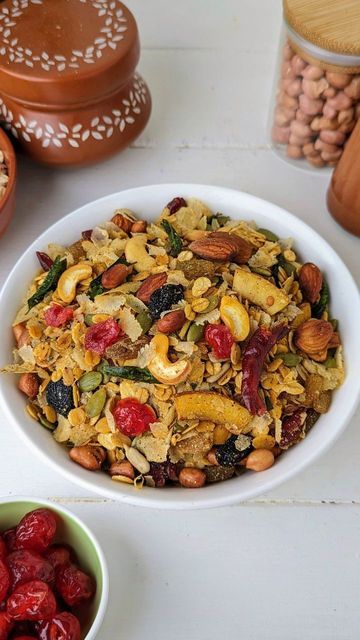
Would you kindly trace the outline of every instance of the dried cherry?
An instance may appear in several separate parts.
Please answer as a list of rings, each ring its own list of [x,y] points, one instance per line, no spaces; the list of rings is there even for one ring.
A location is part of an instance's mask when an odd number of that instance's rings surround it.
[[[173,482],[177,482],[181,466],[173,463],[169,461],[159,463],[153,462],[150,463],[150,470],[148,475],[152,476],[156,487],[163,487],[169,481]]]
[[[39,640],[80,640],[81,633],[80,628],[80,624],[77,618],[71,612],[64,612],[55,615],[50,621],[42,622],[38,627]]]
[[[54,569],[56,572],[59,567],[64,565],[69,564],[75,556],[73,551],[70,546],[58,544],[54,544],[48,547],[44,553],[46,559]]]
[[[7,613],[1,610],[0,615],[0,640],[7,640],[7,639],[12,628],[13,627],[13,623],[10,619]]]
[[[16,547],[19,549],[29,549],[42,552],[50,545],[55,535],[57,525],[55,516],[49,509],[41,508],[30,512],[23,517],[16,529]]]
[[[16,527],[15,527],[5,530],[2,534],[2,538],[5,543],[8,552],[15,550],[16,546]]]
[[[52,618],[55,614],[57,606],[54,594],[46,583],[38,580],[34,580],[18,586],[9,597],[7,603],[7,612],[12,620],[17,621],[27,620],[32,621],[38,621]]]
[[[234,340],[230,331],[224,324],[208,324],[205,329],[205,335],[204,333],[205,340],[212,348],[216,358],[221,359],[230,358],[231,350]]]
[[[168,208],[170,214],[172,215],[176,213],[179,209],[183,207],[187,207],[187,203],[183,197],[175,197],[167,204],[166,208]]]
[[[19,585],[32,580],[39,580],[51,584],[55,581],[55,574],[53,566],[37,552],[25,549],[12,552],[7,558],[7,563],[10,573],[11,587],[13,589]]]
[[[93,351],[103,356],[108,347],[118,341],[119,338],[124,334],[119,325],[112,317],[102,322],[92,325],[87,331],[85,335],[85,346],[86,350]]]
[[[9,589],[10,583],[10,575],[9,570],[4,560],[0,560],[0,602],[2,602],[5,598]]]
[[[71,606],[75,606],[89,599],[94,595],[95,589],[94,583],[91,577],[85,573],[74,564],[71,564],[60,567],[56,576],[56,589],[67,605]]]
[[[73,309],[70,307],[62,307],[61,305],[53,304],[44,312],[44,319],[47,326],[60,327],[66,324],[73,319]]]
[[[6,556],[8,552],[7,549],[5,542],[2,537],[1,535],[0,538],[0,559],[3,560]]]
[[[130,437],[135,437],[150,429],[150,424],[156,421],[156,416],[153,410],[149,405],[140,403],[136,398],[125,398],[116,402],[116,403],[113,409],[113,414],[117,428],[124,434]]]
[[[40,264],[40,265],[45,272],[49,271],[53,265],[53,261],[47,253],[43,252],[36,252],[36,255]]]

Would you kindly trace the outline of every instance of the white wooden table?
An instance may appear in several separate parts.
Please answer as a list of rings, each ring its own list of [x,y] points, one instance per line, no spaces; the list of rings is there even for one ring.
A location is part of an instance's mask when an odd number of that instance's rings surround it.
[[[30,494],[50,498],[68,505],[92,527],[105,548],[111,572],[111,596],[107,616],[100,637],[104,640],[141,640],[145,637],[162,640],[213,640],[243,637],[249,640],[352,640],[359,637],[360,534],[359,412],[343,437],[327,455],[292,481],[262,498],[231,508],[197,512],[156,512],[117,504],[86,493],[50,470],[20,443],[2,419],[0,431],[0,495]],[[329,176],[297,170],[278,159],[268,147],[265,126],[281,21],[280,0],[127,0],[138,20],[143,46],[140,67],[153,92],[154,108],[149,127],[130,150],[100,165],[84,169],[55,171],[21,160],[17,212],[10,229],[0,243],[0,285],[17,257],[41,231],[72,209],[92,199],[127,187],[160,182],[202,182],[239,188],[282,205],[312,225],[334,246],[355,276],[359,279],[359,242],[336,226],[325,210],[325,194]]]

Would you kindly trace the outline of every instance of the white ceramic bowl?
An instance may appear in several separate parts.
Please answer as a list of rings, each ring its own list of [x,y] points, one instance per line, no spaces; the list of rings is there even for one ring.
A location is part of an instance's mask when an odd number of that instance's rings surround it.
[[[111,217],[115,208],[124,207],[134,210],[141,218],[152,219],[160,213],[164,205],[175,196],[196,197],[206,202],[213,211],[220,211],[234,218],[254,220],[262,227],[270,228],[281,237],[294,237],[297,248],[304,261],[315,262],[326,275],[330,285],[332,297],[331,305],[333,316],[339,319],[346,360],[346,381],[334,395],[330,411],[320,419],[304,440],[285,453],[270,470],[259,473],[248,473],[243,476],[196,490],[180,488],[135,490],[132,486],[115,483],[104,473],[91,473],[73,463],[64,448],[57,444],[45,429],[35,427],[33,421],[24,413],[24,398],[17,389],[13,375],[0,376],[0,400],[9,428],[15,427],[24,440],[50,465],[76,484],[110,498],[137,505],[168,509],[201,508],[233,504],[266,492],[293,476],[321,455],[344,430],[356,407],[360,389],[360,347],[358,321],[360,314],[360,300],[357,288],[347,268],[332,248],[314,231],[299,219],[275,205],[242,192],[218,187],[186,184],[168,184],[141,187],[113,194],[86,205],[68,215],[48,229],[30,246],[11,271],[0,296],[0,307],[3,311],[0,316],[0,365],[10,362],[13,341],[10,323],[17,310],[28,279],[38,268],[35,251],[45,249],[48,243],[70,244],[79,237],[81,231]]]
[[[101,548],[97,540],[86,524],[71,512],[58,504],[46,500],[29,497],[11,497],[7,498],[0,498],[0,531],[17,525],[23,516],[30,511],[44,507],[53,511],[58,517],[57,533],[55,538],[55,542],[70,544],[76,552],[81,568],[93,576],[96,581],[96,595],[87,608],[82,607],[78,614],[81,623],[82,635],[83,640],[95,640],[98,635],[108,604],[109,590],[109,579],[106,561]]]

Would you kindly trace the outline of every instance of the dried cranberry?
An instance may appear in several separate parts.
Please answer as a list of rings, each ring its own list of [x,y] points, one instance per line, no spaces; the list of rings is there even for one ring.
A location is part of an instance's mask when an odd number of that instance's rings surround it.
[[[36,252],[36,255],[39,261],[40,265],[44,271],[49,271],[51,268],[53,264],[53,260],[46,253],[42,252]]]
[[[73,319],[73,309],[70,307],[62,307],[61,305],[53,304],[44,312],[44,319],[47,326],[58,327],[62,326],[66,324]]]
[[[80,624],[77,618],[72,613],[64,612],[55,615],[51,620],[40,623],[38,627],[39,640],[80,640],[81,631],[80,628]]]
[[[16,527],[15,527],[8,529],[2,533],[2,538],[5,543],[8,552],[15,550],[16,546]]]
[[[11,630],[13,626],[13,624],[8,615],[6,612],[0,612],[0,640],[7,640],[8,637]]]
[[[82,239],[85,240],[89,240],[91,239],[92,231],[94,230],[90,229],[88,230],[86,230],[82,231]]]
[[[1,536],[0,537],[0,559],[3,560],[6,556],[8,552],[7,549],[5,542]]]
[[[177,482],[180,469],[179,470],[179,466],[169,461],[164,462],[160,463],[150,462],[150,468],[149,475],[151,475],[154,481],[156,487],[162,487],[169,481],[173,482]]]
[[[7,594],[10,584],[10,575],[9,570],[7,566],[3,560],[0,560],[0,602],[2,602],[5,598]]]
[[[9,567],[12,588],[14,588],[20,584],[33,580],[40,580],[47,583],[53,583],[55,579],[54,569],[50,563],[36,552],[24,549],[23,549],[10,553],[7,559],[8,569]]]
[[[48,509],[40,508],[26,514],[19,523],[16,529],[16,547],[19,549],[29,549],[37,551],[41,553],[50,545],[55,535],[57,525],[55,515]]]
[[[297,409],[290,415],[285,416],[282,420],[281,433],[281,437],[279,445],[281,449],[286,449],[290,446],[298,442],[301,438],[303,434],[304,428],[304,424],[306,417],[306,411],[301,407]]]
[[[90,599],[95,594],[95,587],[92,578],[86,574],[74,564],[70,564],[59,568],[56,578],[56,589],[65,602],[70,606],[75,606],[86,600]]]
[[[213,324],[208,324],[205,329],[205,335],[204,333],[205,340],[212,348],[216,358],[221,359],[230,358],[231,349],[233,344],[234,344],[234,340],[229,329],[225,325],[221,324],[217,325]]]
[[[175,214],[180,208],[188,206],[187,205],[187,203],[184,198],[180,197],[176,197],[168,203],[167,206],[168,209],[170,214]]]
[[[13,640],[36,640],[36,636],[22,635],[20,636],[15,636],[14,635]]]
[[[17,587],[7,601],[7,611],[11,619],[15,621],[28,620],[33,621],[44,620],[54,617],[56,610],[56,602],[55,597],[49,586],[44,582],[37,580],[33,580]]]
[[[105,321],[92,325],[87,331],[85,335],[85,346],[86,350],[92,351],[97,353],[103,355],[108,347],[118,341],[119,338],[123,333],[118,323],[112,318],[110,318]]]
[[[126,398],[116,402],[113,412],[117,428],[124,434],[130,437],[134,437],[141,434],[149,429],[150,424],[156,421],[156,417],[152,408],[148,405],[140,403],[136,398]]]
[[[56,570],[60,567],[69,563],[73,559],[76,557],[71,547],[67,545],[53,544],[45,551],[44,555],[46,559],[52,566]]]

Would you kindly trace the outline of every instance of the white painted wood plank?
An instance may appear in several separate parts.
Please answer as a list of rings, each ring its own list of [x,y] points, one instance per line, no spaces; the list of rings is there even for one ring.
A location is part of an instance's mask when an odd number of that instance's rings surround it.
[[[253,640],[354,640],[358,637],[359,617],[357,595],[360,585],[359,540],[360,530],[360,506],[291,507],[247,506],[205,512],[165,513],[121,506],[114,503],[110,505],[69,503],[69,507],[87,523],[100,538],[111,569],[111,583],[109,608],[100,636],[107,640],[124,637],[128,640],[141,640],[145,637],[178,640],[208,640],[243,637]]]
[[[146,183],[182,181],[206,182],[242,189],[275,202],[289,209],[311,225],[333,244],[360,282],[357,240],[339,228],[327,214],[324,204],[327,176],[299,171],[281,161],[271,151],[205,150],[168,150],[132,149],[101,165],[82,169],[57,172],[22,161],[20,182],[28,187],[19,191],[17,215],[6,236],[0,242],[0,286],[10,267],[27,246],[44,228],[84,202],[117,190]],[[293,500],[360,501],[360,494],[357,452],[360,446],[359,412],[340,442],[318,462],[299,476],[269,495],[268,499]],[[51,487],[48,486],[49,469],[30,454],[9,430],[4,423],[0,423],[0,452],[10,452],[2,456],[3,462],[0,466],[0,493],[26,493],[31,485],[35,495],[84,495],[84,492],[52,473]]]
[[[261,2],[252,0],[183,0],[179,2],[172,0],[153,0],[147,2],[143,0],[128,0],[127,5],[134,14],[138,24],[143,48],[204,48],[208,49],[231,48],[239,50],[264,51],[275,51],[277,46],[277,40],[281,22],[281,2],[277,0],[265,0]]]
[[[133,146],[157,148],[174,147],[189,148],[264,148],[268,143],[265,131],[267,123],[275,64],[275,55],[271,53],[228,50],[224,49],[218,50],[152,50],[143,52],[140,69],[148,83],[154,97],[153,112],[149,125]]]

